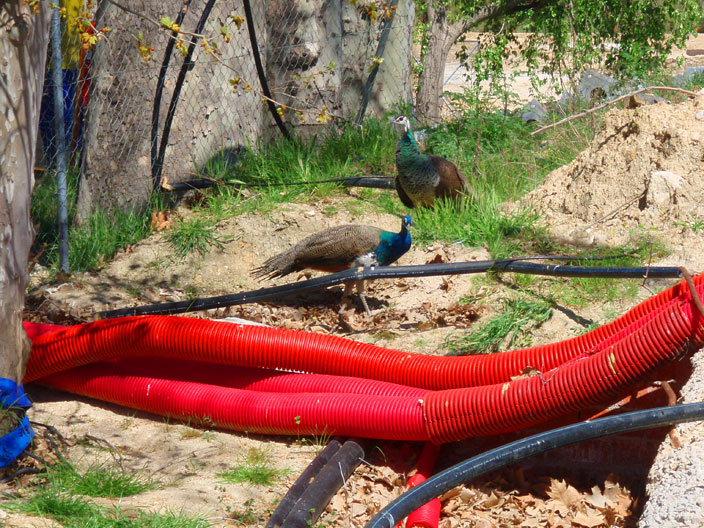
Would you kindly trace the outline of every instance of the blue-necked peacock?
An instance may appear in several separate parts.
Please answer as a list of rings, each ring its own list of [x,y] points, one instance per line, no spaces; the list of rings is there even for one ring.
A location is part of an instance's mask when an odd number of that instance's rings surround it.
[[[403,216],[401,229],[398,233],[386,231],[376,227],[360,225],[345,225],[332,227],[307,237],[288,250],[270,258],[252,271],[253,276],[270,278],[281,277],[293,272],[308,269],[330,272],[334,272],[358,266],[390,265],[408,251],[411,245],[411,237],[407,227],[411,225],[410,215]],[[364,281],[358,281],[357,286],[358,293],[366,312],[370,313],[364,294]],[[351,294],[353,283],[347,282],[343,295],[343,299]]]
[[[396,151],[396,164],[397,168],[396,189],[403,204],[410,208],[432,206],[437,198],[453,198],[468,197],[476,199],[477,195],[465,175],[460,172],[455,164],[439,156],[423,154],[413,136],[409,119],[403,115],[399,115],[394,119],[393,124],[399,135]]]

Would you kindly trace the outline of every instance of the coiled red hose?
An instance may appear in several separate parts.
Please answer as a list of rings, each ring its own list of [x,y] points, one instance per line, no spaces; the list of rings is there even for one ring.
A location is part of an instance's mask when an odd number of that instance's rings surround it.
[[[42,383],[59,389],[136,409],[212,427],[262,434],[336,435],[401,440],[427,440],[421,407],[416,397],[338,393],[312,393],[268,392],[245,390],[187,381],[175,382],[154,376],[144,376],[136,369],[116,363],[97,363],[76,368],[43,378]]]
[[[331,336],[186,318],[153,316],[105,320],[33,336],[33,347],[25,381],[40,379],[59,388],[176,417],[184,417],[183,402],[148,403],[155,389],[168,400],[166,384],[174,383],[134,369],[125,373],[123,388],[120,375],[107,375],[94,367],[55,374],[77,366],[107,359],[152,356],[195,360],[202,362],[366,378],[437,391],[420,394],[377,393],[380,386],[359,386],[360,394],[339,393],[292,394],[291,390],[269,397],[270,392],[255,394],[223,384],[222,375],[202,378],[202,384],[180,379],[178,387],[188,387],[187,403],[195,405],[191,416],[203,415],[215,399],[227,406],[261,410],[269,422],[263,424],[257,414],[218,409],[216,422],[220,427],[286,434],[332,433],[383,438],[427,439],[438,442],[515,430],[615,396],[635,380],[682,353],[703,346],[702,317],[697,313],[686,285],[681,283],[646,301],[612,323],[584,335],[555,344],[489,356],[436,357],[400,352]],[[537,367],[543,375],[510,381],[527,366]],[[300,411],[303,404],[317,406],[326,412]],[[694,280],[700,295],[703,288],[701,275]],[[302,427],[293,418],[305,414],[306,420]],[[30,326],[30,333],[38,334],[41,329]]]
[[[566,362],[601,350],[627,335],[676,302],[692,302],[687,288],[677,285],[643,303],[611,323],[583,335],[553,344],[486,356],[442,357],[408,353],[357,342],[334,336],[313,334],[299,331],[233,324],[189,318],[158,316],[111,319],[66,328],[54,333],[37,336],[33,343],[33,354],[27,369],[26,382],[75,366],[99,360],[148,354],[260,368],[276,368],[296,371],[360,377],[437,390],[461,387],[480,386],[504,382],[518,375],[529,365],[544,372]],[[699,275],[695,281],[702,290],[702,279]]]

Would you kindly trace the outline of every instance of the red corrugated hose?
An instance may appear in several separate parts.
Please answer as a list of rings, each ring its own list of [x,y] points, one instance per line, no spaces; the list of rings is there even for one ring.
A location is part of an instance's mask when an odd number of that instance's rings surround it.
[[[441,509],[441,501],[436,497],[411,513],[407,518],[406,523],[406,528],[438,528]],[[439,446],[432,443],[426,443],[421,452],[416,468],[416,473],[409,478],[408,484],[409,488],[413,487],[425,481],[428,477],[432,476],[434,467],[439,453]]]
[[[402,352],[327,335],[174,316],[143,316],[104,320],[70,327],[24,323],[34,344],[24,382],[37,381],[64,390],[160,414],[186,419],[200,419],[220,428],[277,434],[336,434],[388,439],[423,440],[439,443],[519,429],[600,402],[610,402],[634,382],[671,360],[704,345],[703,321],[693,302],[685,281],[638,305],[618,319],[587,334],[558,343],[487,356],[441,357]],[[528,366],[539,370],[539,375],[516,379]],[[700,296],[704,293],[704,277],[693,279]]]

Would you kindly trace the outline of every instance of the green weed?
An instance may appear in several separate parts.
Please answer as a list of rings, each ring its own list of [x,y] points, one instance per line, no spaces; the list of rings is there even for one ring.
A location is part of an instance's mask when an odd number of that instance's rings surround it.
[[[72,169],[67,173],[68,189],[68,220],[69,270],[74,271],[83,271],[96,269],[109,260],[121,249],[137,242],[151,234],[151,221],[150,210],[143,212],[132,211],[126,212],[117,210],[107,211],[96,211],[82,224],[74,224],[76,207],[77,171]],[[57,271],[59,267],[59,247],[57,190],[56,179],[52,173],[47,173],[36,185],[32,195],[31,208],[31,217],[36,227],[35,250],[47,245],[39,261]],[[152,208],[161,208],[160,202],[156,201],[152,204]]]
[[[267,460],[267,454],[264,450],[256,448],[251,448],[248,452],[243,462],[229,470],[216,474],[223,481],[229,483],[246,483],[254,485],[270,485],[288,473],[288,469],[276,469],[270,466]]]
[[[17,497],[3,503],[1,507],[9,512],[19,512],[40,517],[53,519],[66,528],[206,528],[211,525],[202,517],[192,517],[172,512],[155,513],[142,511],[127,512],[118,507],[103,507],[87,497],[104,497],[119,498],[155,488],[152,481],[135,473],[125,473],[106,466],[98,466],[88,469],[82,476],[69,463],[50,467],[45,477],[39,477]]]
[[[224,240],[215,232],[215,226],[213,221],[199,216],[195,216],[185,220],[179,219],[172,229],[166,231],[166,238],[169,243],[176,253],[177,257],[182,259],[189,255],[191,252],[195,252],[202,256],[205,255],[210,247],[214,246],[220,249],[224,248],[223,244]]]
[[[488,197],[481,199],[478,203],[468,200],[457,202],[451,200],[439,201],[433,209],[419,209],[414,212],[414,221],[412,234],[416,243],[429,243],[436,240],[461,243],[470,246],[486,246],[493,258],[501,258],[514,255],[523,250],[532,237],[540,229],[537,225],[538,218],[535,213],[527,209],[511,213],[503,213],[495,200]]]
[[[505,347],[515,347],[526,346],[530,344],[530,331],[536,328],[551,317],[552,309],[549,304],[541,301],[532,301],[518,297],[510,299],[503,299],[503,312],[493,318],[465,336],[449,340],[446,345],[452,355],[462,355],[487,353],[497,351],[500,344],[505,343]]]
[[[136,472],[126,472],[114,467],[103,465],[91,466],[81,474],[71,464],[63,464],[53,467],[47,474],[48,483],[58,489],[66,490],[73,494],[83,495],[93,497],[105,497],[118,498],[137,494],[156,488],[156,483],[143,474]]]

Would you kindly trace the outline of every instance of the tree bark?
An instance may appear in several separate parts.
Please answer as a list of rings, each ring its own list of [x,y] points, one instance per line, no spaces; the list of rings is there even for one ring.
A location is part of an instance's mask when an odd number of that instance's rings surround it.
[[[448,6],[437,0],[429,0],[427,8],[427,17],[429,25],[429,34],[428,49],[422,59],[423,69],[419,79],[419,86],[416,96],[416,103],[418,118],[423,124],[432,125],[441,122],[440,109],[440,100],[443,90],[444,72],[446,60],[452,46],[462,34],[481,22],[522,11],[539,9],[550,3],[551,0],[512,0],[502,2],[498,1],[487,4],[468,15],[463,16],[453,23],[448,20]]]
[[[30,215],[30,195],[34,181],[33,169],[49,29],[50,11],[47,0],[42,0],[39,13],[33,14],[23,0],[6,0],[0,3],[0,123],[0,376],[18,382],[22,381],[31,346],[22,325],[22,315],[25,291],[28,281],[28,256],[33,237]]]
[[[423,70],[420,76],[416,102],[418,119],[425,125],[432,125],[441,122],[440,109],[440,100],[443,91],[444,71],[447,57],[453,44],[470,26],[468,21],[449,23],[448,18],[448,8],[440,2],[428,2],[427,13],[430,34],[427,51],[423,58]]]

